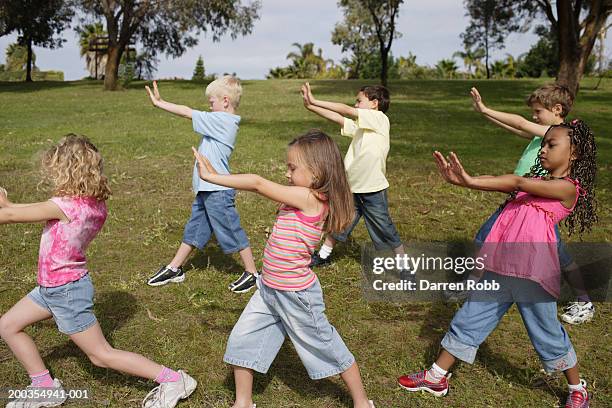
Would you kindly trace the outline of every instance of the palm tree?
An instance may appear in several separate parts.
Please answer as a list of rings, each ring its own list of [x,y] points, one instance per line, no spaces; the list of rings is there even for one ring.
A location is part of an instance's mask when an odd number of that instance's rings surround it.
[[[458,67],[453,59],[442,59],[436,64],[436,68],[438,72],[443,78],[450,79],[454,78],[458,69]]]
[[[327,60],[323,57],[321,48],[319,48],[317,53],[314,52],[314,43],[306,43],[302,45],[298,43],[291,44],[298,49],[298,52],[290,52],[286,58],[292,60],[292,70],[297,78],[313,78],[326,72],[328,64],[333,63],[333,60]]]
[[[454,58],[461,58],[466,69],[468,74],[472,75],[472,67],[478,69],[482,64],[481,60],[485,55],[485,50],[481,48],[478,48],[474,50],[470,49],[466,49],[464,52],[460,51],[455,52],[452,56]]]
[[[94,42],[101,37],[107,36],[107,33],[104,29],[102,23],[95,23],[93,24],[88,24],[77,29],[80,37],[79,43],[80,47],[80,55],[81,57],[85,56],[87,69],[90,73],[90,77],[97,79],[102,79],[104,74],[107,58],[106,52],[99,52],[91,51],[92,46],[95,46]]]
[[[498,60],[491,64],[490,69],[492,76],[493,77],[499,79],[507,77],[508,75],[509,64],[503,60]]]

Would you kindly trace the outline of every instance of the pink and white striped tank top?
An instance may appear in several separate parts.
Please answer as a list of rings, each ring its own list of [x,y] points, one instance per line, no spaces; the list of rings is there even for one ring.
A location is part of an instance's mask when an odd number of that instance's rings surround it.
[[[266,286],[283,291],[298,291],[306,289],[316,282],[317,276],[310,268],[311,256],[322,237],[324,220],[327,209],[327,204],[318,216],[308,216],[304,214],[297,208],[282,205],[279,210],[278,215],[271,234],[264,249],[262,276],[263,282]]]

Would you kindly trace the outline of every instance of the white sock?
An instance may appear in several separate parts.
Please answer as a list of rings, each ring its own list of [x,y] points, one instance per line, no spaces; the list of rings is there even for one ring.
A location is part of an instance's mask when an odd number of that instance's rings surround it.
[[[328,246],[325,244],[323,244],[320,249],[319,253],[319,257],[322,259],[326,259],[327,258],[331,255],[333,248],[333,247]]]
[[[447,373],[447,371],[441,368],[435,363],[433,363],[431,368],[427,371],[426,375],[426,379],[429,381],[434,382],[440,382],[442,379]]]
[[[569,384],[568,383],[569,391],[570,393],[574,391],[581,391],[585,390],[585,389],[582,383],[580,383],[575,385]]]
[[[167,268],[172,270],[173,272],[177,272],[178,270],[178,268],[173,267],[169,265],[167,265]]]

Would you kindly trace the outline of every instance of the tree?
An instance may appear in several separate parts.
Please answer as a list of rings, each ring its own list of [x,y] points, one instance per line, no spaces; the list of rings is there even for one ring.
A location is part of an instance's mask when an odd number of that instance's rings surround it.
[[[538,42],[532,46],[529,50],[521,59],[518,71],[518,76],[540,77],[543,73],[554,78],[558,73],[559,69],[559,62],[558,41],[556,32],[545,26],[538,26],[535,31],[539,38]]]
[[[233,39],[240,35],[246,35],[250,33],[257,18],[260,4],[257,0],[248,5],[242,5],[240,0],[210,0],[206,1],[190,0],[179,1],[147,0],[80,0],[81,7],[84,12],[96,17],[105,19],[108,38],[107,64],[105,72],[104,87],[109,91],[117,88],[118,69],[122,55],[129,44],[138,42],[153,57],[162,52],[174,57],[182,55],[187,48],[198,44],[197,36],[202,32],[211,32],[213,41],[219,41],[221,35],[228,32]]]
[[[482,64],[481,61],[485,56],[485,52],[483,48],[471,49],[468,48],[464,51],[458,51],[453,53],[452,57],[461,58],[466,69],[469,75],[476,74],[472,72],[472,67],[477,71]]]
[[[458,68],[455,61],[452,59],[441,59],[436,65],[436,69],[441,77],[445,79],[453,79],[457,72]]]
[[[74,13],[70,2],[62,0],[5,0],[0,3],[0,37],[15,31],[18,33],[17,44],[27,47],[26,82],[31,82],[33,52],[32,47],[36,46],[53,49],[62,46],[63,40],[54,36],[59,34],[69,25]]]
[[[343,64],[348,68],[348,78],[353,79],[360,78],[360,74],[366,58],[377,51],[378,40],[373,30],[373,23],[369,13],[364,10],[358,0],[340,0],[337,5],[343,9],[344,19],[341,23],[337,23],[332,34],[332,43],[336,45],[340,45],[343,53],[350,52],[350,57],[342,60]]]
[[[102,38],[107,36],[107,33],[104,29],[102,23],[98,22],[91,24],[87,24],[76,29],[79,36],[80,56],[86,58],[86,66],[92,78],[96,79],[100,79],[103,75],[106,64],[106,54],[100,55],[100,53],[95,51],[90,51],[92,45],[96,47],[95,41],[98,41]]]
[[[324,59],[321,48],[319,48],[315,54],[313,42],[304,44],[294,43],[291,45],[297,48],[297,52],[291,52],[285,57],[293,62],[287,67],[277,67],[269,71],[268,78],[298,78],[302,79],[311,78],[336,77],[341,74],[344,75],[344,71],[338,68],[331,59]]]
[[[393,39],[398,37],[400,34],[396,32],[396,19],[399,11],[399,7],[403,2],[403,0],[358,0],[362,7],[369,12],[374,28],[374,32],[378,41],[378,46],[380,55],[381,67],[380,77],[382,85],[387,86],[388,73],[389,65],[388,61]]]
[[[512,8],[526,17],[536,17],[545,16],[550,24],[551,29],[556,33],[558,39],[559,69],[557,76],[557,82],[567,87],[576,94],[579,89],[579,83],[588,65],[590,56],[594,46],[597,36],[601,29],[605,27],[607,19],[612,11],[612,0],[556,0],[554,5],[552,0],[520,0],[512,3]]]
[[[197,60],[195,68],[192,77],[192,81],[204,81],[205,79],[205,71],[204,62],[202,56],[200,55]]]
[[[14,43],[8,46],[5,53],[6,57],[6,61],[5,70],[11,72],[22,71],[26,70],[28,61],[28,55],[27,48],[18,44]],[[35,70],[36,68],[35,63],[36,59],[36,55],[32,52],[31,59],[32,69]]]
[[[466,50],[475,47],[484,49],[486,77],[490,79],[489,61],[491,50],[504,48],[504,39],[510,32],[520,30],[519,18],[512,7],[512,0],[465,0],[467,11],[466,15],[470,17],[470,22],[464,33],[461,34]]]

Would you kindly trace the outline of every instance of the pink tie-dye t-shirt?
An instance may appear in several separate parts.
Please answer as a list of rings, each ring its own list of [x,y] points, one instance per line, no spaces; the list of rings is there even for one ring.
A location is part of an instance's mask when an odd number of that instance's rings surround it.
[[[88,273],[85,253],[88,246],[102,228],[107,216],[107,209],[104,201],[99,201],[92,197],[55,197],[50,200],[58,206],[70,221],[52,220],[48,221],[43,231],[40,244],[37,281],[40,286],[49,287],[57,287],[79,279]]]

